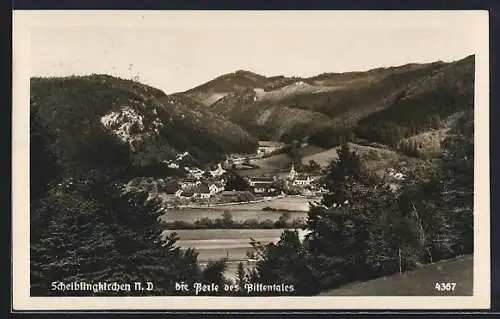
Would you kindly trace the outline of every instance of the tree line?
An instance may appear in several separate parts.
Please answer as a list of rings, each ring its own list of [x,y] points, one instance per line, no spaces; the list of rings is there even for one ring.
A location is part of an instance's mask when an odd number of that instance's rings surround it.
[[[247,271],[241,264],[237,282],[284,283],[293,284],[297,295],[312,295],[326,289],[331,289],[353,281],[369,279],[415,268],[422,264],[473,252],[473,193],[474,133],[472,112],[468,112],[459,121],[443,144],[444,149],[440,169],[428,174],[416,170],[409,172],[401,188],[395,191],[362,169],[358,155],[345,144],[339,149],[339,159],[330,163],[323,185],[328,191],[319,202],[311,204],[305,228],[310,233],[303,241],[296,230],[285,230],[277,243],[265,244],[254,242],[256,265]],[[132,292],[138,294],[163,295],[190,294],[174,290],[176,282],[215,282],[221,284],[228,281],[224,276],[227,265],[225,260],[214,261],[205,267],[198,266],[198,253],[193,249],[181,250],[177,243],[178,239],[159,218],[163,211],[157,201],[148,199],[146,193],[138,192],[124,193],[112,171],[91,170],[74,178],[61,169],[58,154],[53,152],[42,122],[33,111],[31,115],[30,172],[31,183],[30,196],[30,240],[31,294],[35,296],[68,295],[88,295],[92,292],[60,292],[50,290],[53,281],[114,281],[119,282],[150,281],[155,283],[155,290]],[[114,295],[118,292],[103,292],[102,295]],[[227,214],[225,223],[231,219]]]
[[[319,202],[311,204],[305,229],[310,232],[305,240],[301,241],[298,232],[293,230],[284,231],[278,243],[264,244],[253,242],[256,252],[257,265],[248,275],[249,280],[267,283],[283,282],[294,284],[298,295],[311,295],[355,281],[362,281],[413,269],[425,264],[473,252],[473,114],[469,111],[457,124],[445,142],[440,168],[430,173],[417,169],[407,173],[407,178],[398,190],[392,189],[368,173],[363,171],[357,154],[349,150],[348,143],[339,148],[339,159],[331,163],[323,186],[329,190]]]

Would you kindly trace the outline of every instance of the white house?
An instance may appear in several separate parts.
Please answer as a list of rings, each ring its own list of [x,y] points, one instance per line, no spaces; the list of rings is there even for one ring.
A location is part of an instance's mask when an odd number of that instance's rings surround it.
[[[216,169],[211,171],[210,172],[210,173],[212,176],[213,177],[221,176],[222,175],[226,172],[222,167],[221,163],[219,163]]]
[[[198,197],[202,199],[206,199],[210,198],[212,194],[211,193],[209,189],[209,187],[206,187],[208,186],[203,184],[195,187],[193,191],[195,192],[195,197]]]
[[[181,189],[186,189],[190,188],[195,187],[201,184],[201,181],[183,181],[180,183]]]
[[[191,192],[187,192],[184,190],[179,190],[175,193],[175,197],[182,199],[188,199],[192,198],[194,194]]]
[[[403,173],[397,171],[393,168],[389,168],[386,173],[388,176],[394,179],[399,180],[404,180],[404,174],[401,174]]]
[[[171,162],[171,163],[168,164],[169,169],[170,168],[177,169],[179,168],[179,165],[176,163]]]
[[[189,152],[185,152],[181,154],[179,154],[177,155],[176,160],[177,161],[179,161],[183,159],[184,157],[189,155]]]
[[[211,197],[211,193],[199,193],[199,197],[202,199],[209,199]]]
[[[282,148],[286,146],[286,144],[281,142],[271,141],[258,141],[258,144],[257,155],[261,156],[272,152]]]
[[[219,193],[223,191],[224,191],[224,186],[221,185],[211,184],[209,187],[210,194],[214,195]]]
[[[246,179],[249,184],[249,186],[254,187],[263,187],[272,185],[275,182],[273,178],[259,177],[252,178],[248,177]]]
[[[293,181],[293,185],[300,186],[310,186],[310,185],[313,180],[313,179],[308,176],[306,177],[302,177],[298,178]]]
[[[189,175],[197,179],[201,178],[204,172],[204,171],[196,167],[194,168],[185,167],[185,170],[188,171]]]

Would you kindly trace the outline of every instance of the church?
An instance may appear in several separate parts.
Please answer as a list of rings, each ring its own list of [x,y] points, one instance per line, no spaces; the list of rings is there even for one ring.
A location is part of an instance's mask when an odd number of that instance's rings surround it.
[[[293,163],[288,174],[287,179],[295,186],[310,186],[310,185],[313,180],[310,176],[304,174],[298,173],[295,169],[295,167]]]

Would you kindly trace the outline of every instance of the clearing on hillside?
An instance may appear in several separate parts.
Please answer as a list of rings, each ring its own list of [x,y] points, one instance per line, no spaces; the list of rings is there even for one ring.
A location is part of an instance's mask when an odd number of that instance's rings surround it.
[[[361,145],[353,143],[349,143],[350,149],[357,152],[368,169],[375,170],[379,170],[394,166],[397,163],[401,161],[401,155],[394,151],[386,149],[370,146]],[[336,160],[338,157],[337,150],[341,147],[339,146],[304,157],[301,161],[305,164],[309,163],[310,160],[313,160],[323,167],[326,167],[332,160]]]

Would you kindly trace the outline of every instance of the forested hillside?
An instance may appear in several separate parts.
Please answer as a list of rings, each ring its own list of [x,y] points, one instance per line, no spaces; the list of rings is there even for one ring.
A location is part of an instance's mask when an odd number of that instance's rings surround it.
[[[176,235],[164,236],[168,226],[159,220],[165,208],[149,191],[122,187],[135,177],[155,176],[145,180],[158,195],[155,179],[170,180],[178,185],[213,179],[212,168],[228,155],[246,163],[227,167],[228,175],[219,174],[221,184],[227,191],[248,189],[248,182],[243,176],[276,178],[275,183],[293,167],[302,175],[313,178],[315,196],[322,194],[320,201],[311,201],[304,229],[309,235],[302,239],[295,230],[285,230],[278,242],[268,244],[254,243],[256,268],[248,272],[242,266],[238,268],[238,281],[246,283],[293,284],[297,295],[313,295],[351,283],[409,271],[440,260],[473,253],[474,139],[474,56],[450,63],[439,62],[373,69],[365,72],[325,73],[309,78],[278,76],[269,77],[242,70],[224,75],[187,91],[169,95],[147,85],[106,75],[97,75],[31,79],[30,112],[30,237],[31,289],[32,295],[55,295],[48,285],[54,281],[154,281],[156,289],[135,294],[166,295],[181,294],[173,288],[176,281],[224,284],[225,261],[213,261],[203,270],[198,264],[198,254],[194,249],[180,250]],[[258,140],[285,141],[260,157],[256,155]],[[186,177],[183,166],[199,166],[206,170],[201,177]],[[187,151],[186,156],[170,167],[167,161]],[[397,182],[389,180],[389,168],[401,176]],[[101,295],[121,295],[117,292],[100,292]],[[74,294],[96,295],[87,291]]]
[[[142,166],[154,164],[171,158],[179,152],[190,151],[200,162],[206,162],[229,152],[253,152],[256,147],[256,141],[238,126],[205,109],[195,109],[192,102],[185,99],[167,96],[161,91],[133,81],[120,79],[105,75],[93,75],[92,76],[57,78],[31,78],[31,111],[36,113],[45,130],[44,135],[48,136],[51,147],[63,166],[74,173],[91,169],[117,169],[134,165]]]
[[[439,62],[424,64],[410,64],[397,67],[373,69],[365,72],[327,73],[308,78],[278,76],[266,77],[246,71],[240,71],[225,75],[179,95],[194,97],[203,95],[212,102],[204,104],[209,108],[238,124],[251,134],[261,139],[274,139],[289,142],[296,140],[308,141],[312,144],[326,148],[339,145],[342,140],[354,140],[358,138],[399,148],[401,140],[426,131],[444,128],[447,117],[463,110],[471,109],[473,105],[474,79],[474,55],[461,60],[449,63]]]
[[[330,163],[323,185],[329,190],[320,201],[311,203],[305,230],[309,233],[302,242],[295,230],[286,230],[277,243],[265,244],[254,242],[258,262],[256,268],[250,275],[250,280],[266,283],[282,282],[296,286],[296,295],[310,295],[337,288],[352,282],[364,281],[420,268],[424,265],[456,256],[471,255],[474,249],[473,232],[474,149],[473,132],[473,116],[470,112],[462,116],[445,139],[438,168],[426,173],[425,168],[408,171],[403,185],[395,192],[362,167],[358,154],[350,150],[348,144],[339,149],[338,158]],[[458,285],[470,285],[470,273],[464,273],[463,278],[455,274]],[[419,290],[418,294],[433,295],[433,286],[423,292]],[[413,289],[403,282],[396,282],[405,289]]]

